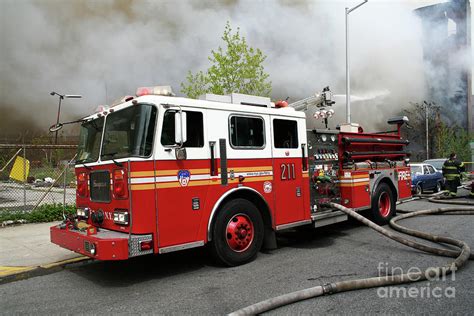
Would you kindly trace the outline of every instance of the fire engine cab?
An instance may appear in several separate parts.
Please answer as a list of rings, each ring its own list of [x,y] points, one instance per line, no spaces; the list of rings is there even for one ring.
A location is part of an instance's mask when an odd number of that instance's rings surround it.
[[[221,262],[230,266],[246,263],[254,258],[262,247],[276,248],[275,232],[303,225],[323,226],[346,220],[346,215],[327,206],[329,202],[335,202],[356,210],[370,210],[374,221],[384,224],[395,214],[396,201],[411,198],[411,184],[407,153],[404,148],[409,142],[400,138],[400,128],[406,117],[396,118],[388,122],[397,125],[397,130],[381,133],[366,133],[356,124],[341,125],[338,129],[307,130],[306,112],[316,109],[315,117],[325,119],[333,114],[329,88],[322,93],[289,105],[283,101],[272,103],[269,98],[237,94],[223,96],[208,94],[197,100],[174,96],[169,86],[138,88],[136,96],[126,97],[116,104],[83,119],[75,169],[77,181],[76,199],[77,215],[50,229],[52,243],[98,260],[122,260],[146,254],[160,254],[208,245],[213,255]]]

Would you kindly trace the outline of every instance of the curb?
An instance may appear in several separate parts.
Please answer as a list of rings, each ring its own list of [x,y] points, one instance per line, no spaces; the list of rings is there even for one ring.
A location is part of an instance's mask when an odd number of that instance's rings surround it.
[[[25,220],[21,219],[19,220],[10,220],[4,221],[0,223],[0,228],[5,228],[10,227],[15,225],[17,226],[29,223]]]
[[[92,260],[91,258],[83,256],[74,258],[51,263],[37,266],[12,267],[4,266],[0,266],[0,284],[4,284],[21,280],[29,279],[30,278],[54,273],[65,269],[69,266],[80,265],[85,264]]]

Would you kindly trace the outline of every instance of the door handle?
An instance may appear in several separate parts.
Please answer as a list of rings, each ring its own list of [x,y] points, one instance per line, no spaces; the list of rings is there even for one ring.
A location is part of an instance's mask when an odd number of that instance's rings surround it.
[[[305,151],[305,145],[307,144],[301,144],[302,154],[302,164],[303,168],[302,166],[303,171],[307,171],[308,168],[307,167],[308,162],[306,158]]]
[[[210,171],[210,175],[212,176],[216,176],[217,174],[217,170],[215,160],[215,155],[214,150],[216,142],[215,141],[211,141],[209,142],[210,150]]]

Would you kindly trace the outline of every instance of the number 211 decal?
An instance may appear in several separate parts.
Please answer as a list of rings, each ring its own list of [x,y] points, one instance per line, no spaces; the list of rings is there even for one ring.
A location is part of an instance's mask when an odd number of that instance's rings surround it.
[[[281,180],[293,180],[296,178],[295,169],[295,164],[282,164],[280,165],[281,171]]]

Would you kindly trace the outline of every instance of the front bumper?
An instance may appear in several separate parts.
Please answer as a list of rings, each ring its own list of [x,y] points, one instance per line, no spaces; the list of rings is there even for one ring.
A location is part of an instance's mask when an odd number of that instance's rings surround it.
[[[100,260],[124,260],[133,257],[153,253],[153,249],[141,250],[140,242],[152,240],[152,234],[142,235],[131,235],[124,233],[101,229],[96,234],[90,235],[85,232],[68,228],[62,228],[58,225],[50,228],[50,234],[51,242],[56,244],[64,248],[89,257]]]

